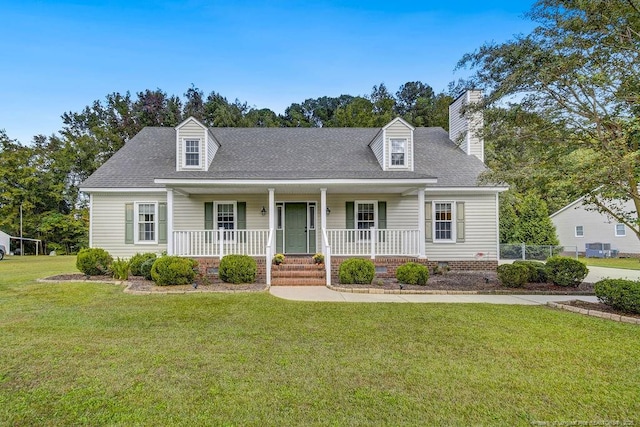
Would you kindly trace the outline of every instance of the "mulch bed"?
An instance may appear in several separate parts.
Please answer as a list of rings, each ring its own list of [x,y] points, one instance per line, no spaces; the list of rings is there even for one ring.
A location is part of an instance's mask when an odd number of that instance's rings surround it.
[[[508,288],[500,285],[496,272],[486,271],[450,271],[442,275],[430,275],[426,286],[412,285],[400,285],[396,278],[380,279],[375,279],[371,285],[343,284],[338,284],[334,286],[340,288],[359,289],[370,288],[388,290],[402,290],[428,291],[438,290],[445,291],[462,291],[486,293],[493,293],[534,294],[538,293],[549,294],[569,295],[573,294],[580,295],[593,294],[593,283],[583,283],[576,288],[564,287],[546,283],[529,283],[520,288]]]
[[[164,293],[169,292],[173,293],[222,292],[257,292],[266,290],[266,285],[258,283],[248,284],[233,284],[221,282],[210,283],[210,281],[199,278],[196,281],[197,287],[190,285],[157,286],[154,282],[145,279],[139,276],[130,276],[127,282],[129,291],[145,293]],[[86,276],[80,273],[66,274],[47,277],[46,280],[67,281],[71,281],[120,282],[115,280],[110,276]]]

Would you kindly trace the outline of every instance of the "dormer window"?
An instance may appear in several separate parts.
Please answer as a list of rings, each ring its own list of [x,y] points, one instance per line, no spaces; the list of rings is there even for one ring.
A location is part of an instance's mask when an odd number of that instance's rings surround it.
[[[391,139],[391,167],[406,167],[407,140],[406,139]]]
[[[184,163],[185,167],[200,167],[200,139],[186,139],[184,142]]]

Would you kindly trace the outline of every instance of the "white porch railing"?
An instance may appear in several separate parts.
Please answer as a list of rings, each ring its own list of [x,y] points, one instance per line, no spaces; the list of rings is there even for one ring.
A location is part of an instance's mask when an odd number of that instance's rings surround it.
[[[373,228],[365,230],[349,229],[327,229],[328,246],[330,246],[332,255],[341,256],[369,256],[374,259],[377,256],[419,256],[419,230],[415,229],[380,229]]]
[[[222,257],[226,254],[240,254],[254,256],[266,256],[269,237],[269,230],[224,230],[200,230],[178,231],[173,231],[173,254],[181,256],[200,257]]]
[[[267,242],[266,253],[265,257],[266,259],[266,281],[267,286],[271,286],[271,277],[272,263],[272,259],[275,254],[275,233],[273,228],[269,230]]]
[[[325,270],[326,284],[329,285],[331,284],[331,254],[332,252],[328,237],[327,230],[323,228],[322,231],[322,243],[323,251],[325,259]]]

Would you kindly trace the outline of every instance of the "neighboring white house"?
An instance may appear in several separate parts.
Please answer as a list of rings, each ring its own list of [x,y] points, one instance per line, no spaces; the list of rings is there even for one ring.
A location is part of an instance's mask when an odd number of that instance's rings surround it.
[[[147,127],[128,142],[81,185],[81,190],[90,195],[90,246],[104,248],[114,256],[128,257],[138,252],[160,252],[196,258],[208,268],[215,268],[221,256],[231,253],[247,254],[258,258],[266,280],[270,284],[270,260],[274,253],[295,254],[325,253],[328,284],[335,275],[338,264],[347,257],[364,256],[374,259],[380,271],[393,271],[398,263],[414,260],[425,263],[446,262],[453,268],[477,269],[496,268],[498,257],[498,195],[505,187],[478,183],[478,176],[485,171],[482,140],[464,136],[475,135],[483,120],[475,114],[470,120],[460,115],[460,106],[481,96],[479,90],[464,94],[453,103],[450,112],[451,135],[441,128],[415,128],[398,117],[382,128],[208,128],[191,116],[175,128]],[[465,140],[464,152],[452,140]]]
[[[623,224],[617,222],[606,214],[587,209],[583,203],[584,198],[580,198],[549,216],[556,228],[556,230],[561,246],[577,246],[579,252],[584,253],[586,243],[610,243],[612,250],[617,250],[620,255],[640,255],[640,241],[634,232]],[[635,212],[634,204],[630,201],[623,206],[627,212]]]

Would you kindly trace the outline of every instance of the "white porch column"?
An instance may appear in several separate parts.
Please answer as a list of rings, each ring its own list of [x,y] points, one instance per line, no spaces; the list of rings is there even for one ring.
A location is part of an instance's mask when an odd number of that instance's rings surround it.
[[[321,214],[321,229],[324,230],[326,229],[326,224],[327,216],[326,211],[327,207],[326,198],[326,193],[327,189],[326,188],[322,188],[320,189],[321,193],[321,204],[320,208]]]
[[[173,188],[167,188],[167,196],[166,194],[167,202],[167,254],[172,255],[174,254],[173,233],[173,213],[174,209],[173,204]]]
[[[275,227],[275,190],[274,188],[270,188],[268,189],[269,195],[269,229],[274,231]]]
[[[425,189],[418,189],[418,220],[419,240],[418,244],[419,254],[419,258],[426,258],[426,250],[425,241],[426,237],[425,228]]]

